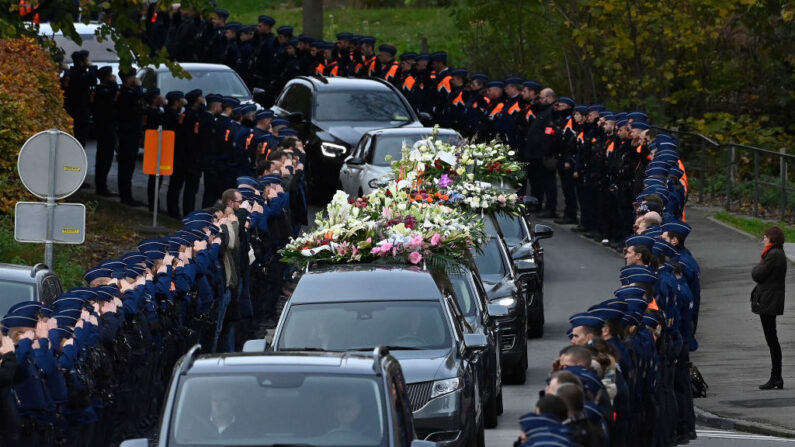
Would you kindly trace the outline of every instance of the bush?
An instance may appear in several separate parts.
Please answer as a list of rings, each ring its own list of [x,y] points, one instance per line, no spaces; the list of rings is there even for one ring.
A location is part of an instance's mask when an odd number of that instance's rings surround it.
[[[0,214],[10,213],[16,202],[24,197],[29,200],[36,200],[26,192],[17,174],[17,159],[20,148],[29,137],[41,131],[52,128],[72,131],[72,121],[63,108],[63,96],[58,76],[58,68],[45,50],[30,39],[16,39],[12,40],[0,40],[0,119],[2,126],[0,130]]]

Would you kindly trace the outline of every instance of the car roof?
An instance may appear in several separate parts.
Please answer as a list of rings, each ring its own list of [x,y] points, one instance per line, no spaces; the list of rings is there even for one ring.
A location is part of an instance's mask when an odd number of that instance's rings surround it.
[[[79,22],[75,22],[74,24],[75,31],[80,35],[94,34],[97,29],[102,25],[98,23],[92,23],[84,24]],[[39,35],[63,35],[62,31],[53,32],[52,27],[49,23],[41,23],[39,26]]]
[[[430,135],[435,129],[431,127],[400,127],[398,128],[392,128],[374,129],[367,132],[365,134],[374,135]],[[444,128],[436,129],[440,135],[459,135],[456,130]]]
[[[40,273],[50,271],[44,264],[38,264],[35,266],[20,265],[16,264],[0,263],[0,279],[13,280],[11,281],[30,283],[35,283]]]
[[[291,304],[323,303],[361,301],[406,300],[420,300],[437,301],[442,295],[432,274],[416,266],[368,264],[341,264],[319,268],[303,274],[290,300]]]
[[[189,374],[215,373],[222,372],[282,371],[287,372],[316,372],[338,374],[356,374],[375,375],[374,365],[375,357],[369,354],[354,352],[269,352],[267,353],[235,353],[215,355],[203,355],[196,358],[190,368]]]
[[[300,76],[290,81],[301,80],[310,82],[319,91],[360,91],[364,90],[381,91],[391,91],[390,87],[384,83],[374,79],[351,78],[345,77],[331,77],[309,76]]]
[[[178,63],[185,71],[234,71],[234,70],[223,64],[201,63]],[[149,66],[141,68],[144,69],[150,69],[160,73],[164,72],[169,71],[168,67],[164,65],[160,65],[159,67]]]

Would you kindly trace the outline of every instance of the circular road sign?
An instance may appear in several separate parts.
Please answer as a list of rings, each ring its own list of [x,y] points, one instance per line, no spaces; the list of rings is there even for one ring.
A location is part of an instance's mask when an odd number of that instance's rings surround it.
[[[50,181],[54,182],[53,195],[56,199],[62,199],[69,196],[79,189],[85,180],[87,169],[87,158],[83,147],[73,136],[57,129],[51,129],[37,133],[25,142],[20,151],[18,159],[18,172],[24,186],[33,194],[40,198],[45,199],[50,195]],[[55,150],[51,151],[51,144],[55,144]]]

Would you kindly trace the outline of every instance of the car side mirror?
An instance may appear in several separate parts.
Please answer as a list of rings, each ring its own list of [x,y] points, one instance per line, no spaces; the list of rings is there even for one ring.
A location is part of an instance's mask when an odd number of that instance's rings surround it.
[[[464,344],[467,350],[481,350],[487,348],[488,345],[488,341],[485,335],[480,333],[473,333],[469,334],[464,334]]]
[[[426,112],[419,112],[418,115],[420,122],[424,125],[428,126],[428,125],[432,124],[432,118],[430,114]]]
[[[290,123],[294,124],[298,124],[306,122],[305,121],[305,117],[303,113],[301,112],[296,112],[288,114],[287,119]]]
[[[533,196],[528,195],[523,198],[523,203],[525,207],[528,212],[533,213],[539,211],[540,207],[539,200]]]
[[[525,243],[514,246],[510,251],[511,259],[522,259],[527,258],[532,256],[534,251],[533,247],[531,243]]]
[[[252,353],[256,352],[260,353],[265,352],[268,346],[267,340],[263,339],[251,339],[253,340],[248,340],[243,344],[242,352],[247,353]]]
[[[416,439],[411,442],[411,447],[435,447],[438,445],[436,442],[424,440]]]
[[[143,438],[138,438],[136,439],[132,439],[123,441],[120,445],[120,447],[149,447],[150,444],[149,439]]]
[[[364,160],[360,157],[352,157],[347,160],[346,159],[346,164],[350,165],[359,166],[364,164]]]
[[[546,225],[540,224],[536,224],[534,227],[534,235],[536,240],[545,239],[553,237],[554,232],[553,229]]]
[[[252,90],[252,94],[255,95],[265,93],[265,90],[261,88],[255,88]]]
[[[507,307],[502,305],[496,304],[488,304],[487,307],[488,312],[491,317],[504,317],[508,315],[509,311]]]

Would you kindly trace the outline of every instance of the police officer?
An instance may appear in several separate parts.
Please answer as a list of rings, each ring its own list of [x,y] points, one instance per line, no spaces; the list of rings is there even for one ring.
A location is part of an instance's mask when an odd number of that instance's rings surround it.
[[[225,53],[225,48],[227,41],[224,34],[226,22],[229,17],[229,12],[223,9],[216,9],[209,22],[203,31],[201,41],[203,42],[204,52],[203,61],[211,63],[223,63],[223,57]]]
[[[265,15],[259,15],[256,27],[254,60],[252,65],[252,69],[250,79],[251,86],[264,89],[268,89],[271,81],[276,70],[275,60],[277,47],[277,42],[276,38],[272,32],[272,28],[276,24],[276,20],[269,16]]]
[[[143,95],[144,108],[143,113],[143,124],[144,130],[154,130],[163,125],[164,112],[163,107],[165,100],[157,87],[146,91]],[[148,175],[147,189],[148,205],[150,211],[154,211],[155,189],[156,175]],[[160,176],[160,182],[162,186],[163,176]]]
[[[184,6],[177,12],[180,16],[180,20],[178,25],[168,47],[169,55],[175,60],[179,62],[194,62],[198,60],[196,40],[197,35],[199,35],[198,18],[193,7]]]
[[[442,111],[440,125],[459,130],[463,127],[464,115],[466,111],[466,104],[469,98],[470,92],[466,87],[467,85],[466,80],[468,72],[464,69],[455,69],[450,71],[452,78],[451,84],[452,90],[445,107]]]
[[[113,196],[107,185],[107,176],[112,164],[114,155],[116,151],[116,102],[119,92],[115,76],[112,72],[112,67],[104,66],[97,71],[99,84],[93,87],[93,92],[91,96],[92,111],[94,119],[94,131],[97,141],[95,164],[95,186],[97,195],[108,197]]]
[[[201,168],[204,179],[204,189],[201,206],[205,208],[211,206],[223,190],[220,181],[220,172],[217,166],[216,160],[218,156],[217,153],[220,149],[217,145],[218,137],[216,134],[216,117],[222,112],[222,96],[215,94],[209,94],[205,97],[206,101],[206,109],[202,110],[199,116],[198,125],[198,145],[199,157],[201,161]],[[186,216],[191,213],[185,212]]]
[[[127,72],[119,72],[122,82],[116,107],[116,114],[118,121],[118,140],[119,144],[118,153],[118,189],[121,203],[131,206],[140,206],[144,204],[132,197],[132,178],[135,168],[139,146],[143,115],[142,103],[143,90],[138,79],[135,75],[135,69]]]
[[[64,75],[63,83],[65,87],[65,109],[74,120],[73,135],[84,148],[90,132],[90,91],[97,81],[97,67],[92,64],[87,50],[81,50],[71,53],[73,65]]]
[[[447,64],[447,53],[444,51],[439,51],[429,55],[430,65],[433,71],[429,75],[429,82],[426,96],[430,110],[436,120],[440,119],[442,111],[447,100],[452,91],[452,77],[450,73],[451,69]]]
[[[242,27],[241,23],[235,22],[229,22],[224,27],[224,51],[221,59],[221,63],[239,72],[240,68],[242,64],[240,54],[238,43],[238,34]]]
[[[398,88],[400,88],[399,79],[399,63],[394,58],[398,50],[393,45],[387,44],[383,44],[379,46],[379,51],[377,55],[377,59],[380,66],[379,72],[377,74],[378,77],[389,82]]]
[[[202,153],[201,148],[203,144],[200,140],[201,130],[201,117],[205,107],[205,100],[200,89],[195,89],[185,93],[185,109],[180,128],[181,136],[184,146],[183,150],[186,157],[185,163],[184,188],[182,195],[182,214],[186,215],[194,210],[196,198],[202,174]]]
[[[167,194],[167,211],[170,217],[178,219],[181,217],[179,206],[179,198],[187,176],[188,154],[189,150],[187,136],[184,130],[183,124],[184,120],[183,106],[185,102],[184,93],[180,91],[170,91],[166,95],[167,106],[164,111],[162,117],[163,130],[173,131],[175,134],[173,168],[172,174],[169,180],[169,186]]]
[[[251,78],[252,64],[256,49],[255,46],[254,38],[256,27],[252,25],[240,27],[238,52],[239,53],[237,65],[235,69],[241,77],[246,81],[248,85],[251,85]]]

